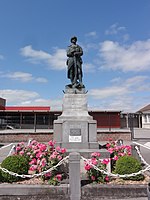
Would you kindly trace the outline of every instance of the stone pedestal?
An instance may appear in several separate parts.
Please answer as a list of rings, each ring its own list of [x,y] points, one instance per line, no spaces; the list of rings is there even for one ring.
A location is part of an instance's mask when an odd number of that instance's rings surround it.
[[[97,123],[93,118],[93,117],[88,114],[87,101],[87,95],[84,88],[80,90],[74,89],[66,89],[64,96],[63,103],[63,108],[62,115],[58,117],[58,119],[54,121],[54,139],[58,145],[59,145],[68,149],[98,149],[97,136]]]

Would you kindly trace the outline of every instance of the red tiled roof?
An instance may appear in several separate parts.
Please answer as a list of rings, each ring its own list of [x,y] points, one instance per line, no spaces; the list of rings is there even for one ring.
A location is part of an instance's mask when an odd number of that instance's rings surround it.
[[[5,109],[7,111],[50,111],[50,107],[48,106],[6,106]]]

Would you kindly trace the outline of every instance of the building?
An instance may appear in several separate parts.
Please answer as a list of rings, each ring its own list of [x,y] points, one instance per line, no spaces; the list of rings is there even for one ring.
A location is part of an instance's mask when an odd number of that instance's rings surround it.
[[[142,108],[137,112],[140,117],[141,115],[141,125],[142,123],[141,127],[144,128],[150,128],[150,104],[148,104],[148,105]]]
[[[8,142],[21,141],[24,137],[24,140],[31,137],[37,138],[43,141],[47,140],[47,136],[53,138],[52,133],[53,135],[53,123],[58,117],[63,112],[58,110],[54,111],[50,109],[52,108],[48,106],[6,106],[6,100],[1,98],[0,101],[0,130],[9,129],[16,129],[10,134],[6,132],[3,134],[4,131],[0,131],[0,142]],[[97,137],[99,141],[106,141],[110,137],[117,141],[117,139],[130,140],[131,138],[131,123],[129,123],[128,115],[120,113],[122,111],[98,110],[89,110],[89,115],[93,116],[93,119],[97,121]],[[44,136],[43,131],[45,131],[45,138],[43,139]],[[37,133],[37,135],[34,134]]]
[[[1,98],[0,99],[0,126],[3,127],[7,125],[14,127],[12,128],[25,129],[31,129],[35,128],[40,129],[40,128],[45,129],[53,129],[53,121],[57,119],[57,117],[63,112],[59,111],[51,111],[50,107],[46,106],[6,106],[6,100]],[[94,117],[92,118],[97,121],[97,128],[110,128],[108,129],[115,128],[119,128],[121,127],[120,116],[121,111],[89,111],[89,114]]]

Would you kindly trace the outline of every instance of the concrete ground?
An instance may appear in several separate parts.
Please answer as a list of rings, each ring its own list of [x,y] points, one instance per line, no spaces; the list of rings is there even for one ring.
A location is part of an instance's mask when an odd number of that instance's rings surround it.
[[[132,198],[122,199],[118,199],[121,200],[148,200],[148,198],[146,197],[143,197],[139,198]],[[114,200],[116,199],[111,199]]]

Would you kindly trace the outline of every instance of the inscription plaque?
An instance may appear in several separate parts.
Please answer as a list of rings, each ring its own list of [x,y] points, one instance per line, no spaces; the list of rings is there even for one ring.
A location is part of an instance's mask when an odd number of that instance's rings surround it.
[[[70,129],[70,135],[73,136],[81,136],[81,129]]]
[[[70,129],[69,142],[82,142],[81,135],[81,129],[76,129],[72,128],[74,129]]]

